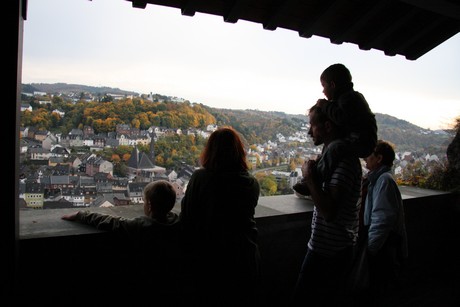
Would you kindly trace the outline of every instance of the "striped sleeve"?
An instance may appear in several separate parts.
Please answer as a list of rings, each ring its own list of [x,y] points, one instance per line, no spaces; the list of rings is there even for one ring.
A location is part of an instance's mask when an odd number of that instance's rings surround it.
[[[328,256],[332,256],[339,251],[351,245],[355,244],[358,230],[359,201],[360,197],[361,177],[361,166],[357,158],[350,158],[341,160],[333,171],[330,181],[324,183],[324,190],[326,191],[332,187],[338,187],[343,193],[343,197],[341,197],[336,219],[333,221],[327,222],[315,206],[312,222],[312,234],[308,244],[311,249],[321,254]]]

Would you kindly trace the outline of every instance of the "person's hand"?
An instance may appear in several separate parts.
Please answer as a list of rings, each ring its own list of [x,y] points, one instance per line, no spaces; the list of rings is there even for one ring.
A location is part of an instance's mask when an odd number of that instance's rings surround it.
[[[305,174],[307,170],[307,164],[309,160],[305,160],[301,167],[302,177],[305,177]]]
[[[78,214],[78,212],[74,212],[76,213],[66,214],[61,217],[61,219],[71,221],[75,221]]]
[[[301,168],[302,172],[302,175],[304,179],[304,181],[313,180],[314,180],[314,167],[316,163],[316,161],[314,160],[307,160],[309,161],[305,161]]]
[[[328,100],[326,99],[318,99],[316,105],[321,108],[323,108],[323,107],[327,102],[328,104]]]

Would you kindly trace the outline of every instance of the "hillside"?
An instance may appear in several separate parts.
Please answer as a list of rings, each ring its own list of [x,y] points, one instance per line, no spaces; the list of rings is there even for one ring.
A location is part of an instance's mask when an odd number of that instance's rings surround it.
[[[98,94],[104,94],[108,93],[124,95],[138,95],[139,93],[128,91],[122,90],[118,88],[102,87],[89,86],[76,84],[58,83],[51,84],[45,83],[32,83],[28,84],[22,84],[22,93],[33,93],[34,91],[50,93],[68,93],[72,92],[77,93],[90,93],[95,95]]]
[[[415,125],[408,122],[386,114],[376,113],[376,117],[378,128],[378,138],[390,141],[396,145],[398,151],[412,151],[436,153],[445,153],[448,145],[451,141],[452,137],[448,132],[440,130],[436,131],[428,130]]]
[[[244,134],[250,142],[259,143],[269,140],[274,140],[277,133],[280,133],[286,136],[290,135],[299,130],[300,127],[308,122],[308,117],[304,115],[294,115],[281,112],[269,112],[254,110],[237,110],[209,108],[209,112],[216,118],[218,125],[231,125]],[[378,127],[378,138],[390,141],[396,145],[397,151],[408,151],[424,153],[429,152],[432,154],[445,154],[448,145],[452,138],[446,131],[433,131],[422,128],[408,122],[386,114],[376,113],[376,119]]]
[[[186,112],[195,112],[195,117],[209,116],[203,113],[204,109],[214,117],[217,125],[230,125],[242,133],[249,144],[263,143],[269,140],[275,140],[278,133],[288,136],[300,130],[301,126],[308,123],[308,116],[301,114],[290,114],[274,111],[269,112],[249,109],[240,110],[216,108],[200,105],[193,110],[188,107]],[[376,118],[379,129],[378,137],[389,141],[395,144],[398,151],[404,151],[429,152],[433,154],[444,154],[452,138],[446,131],[433,131],[422,128],[408,122],[389,115],[376,113]],[[138,93],[123,90],[116,88],[87,86],[83,85],[60,83],[50,84],[38,83],[23,84],[23,92],[32,93],[36,91],[51,93],[89,93],[94,95],[108,93],[127,95],[132,94],[137,97]],[[178,103],[171,104],[172,98],[165,96],[160,96],[166,99],[164,103],[176,108],[175,118],[179,114],[184,112],[184,108]],[[178,123],[183,129],[187,119],[173,121],[170,125],[167,121],[160,121],[159,123],[172,126],[170,128],[175,128],[174,122]],[[126,123],[130,123],[136,112],[129,114],[120,114],[119,118]],[[167,108],[158,105],[150,108],[154,113]],[[68,127],[69,125],[61,124]]]
[[[250,143],[263,143],[269,140],[275,140],[277,132],[287,136],[292,135],[296,132],[299,131],[301,126],[307,124],[307,118],[303,115],[293,115],[280,112],[270,112],[254,110],[238,110],[228,109],[208,108],[208,110],[216,119],[216,124],[220,126],[224,125],[228,125],[232,126],[243,134]]]

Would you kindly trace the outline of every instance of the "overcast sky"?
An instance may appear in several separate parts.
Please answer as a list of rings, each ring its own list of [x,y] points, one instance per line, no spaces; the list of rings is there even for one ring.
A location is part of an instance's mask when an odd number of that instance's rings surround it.
[[[351,70],[356,91],[363,92],[373,112],[388,114],[425,128],[435,129],[449,127],[455,118],[460,116],[460,33],[413,62],[401,56],[388,57],[380,50],[363,51],[353,44],[333,45],[328,39],[314,36],[310,39],[302,38],[296,32],[281,29],[266,31],[261,25],[240,20],[235,24],[225,23],[222,17],[197,13],[194,17],[182,16],[179,9],[150,5],[143,9],[132,8],[131,2],[120,0],[28,0],[28,14],[24,26],[23,83],[55,83],[59,82],[98,86],[107,86],[140,93],[155,93],[178,97],[213,107],[239,109],[256,109],[266,111],[280,111],[292,114],[306,114],[307,109],[323,96],[319,76],[326,67],[334,63],[343,63]]]

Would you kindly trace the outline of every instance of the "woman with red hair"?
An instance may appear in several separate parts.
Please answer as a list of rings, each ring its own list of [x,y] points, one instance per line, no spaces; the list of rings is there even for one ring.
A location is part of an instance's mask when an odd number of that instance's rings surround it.
[[[259,266],[258,232],[254,216],[260,192],[258,181],[249,173],[244,146],[238,133],[232,127],[221,127],[211,134],[200,158],[202,167],[194,172],[186,188],[185,195],[182,200],[180,217],[183,227],[185,252],[184,256],[186,300],[190,303],[203,304],[210,304],[214,306],[231,306],[251,304],[255,303],[260,271]]]

